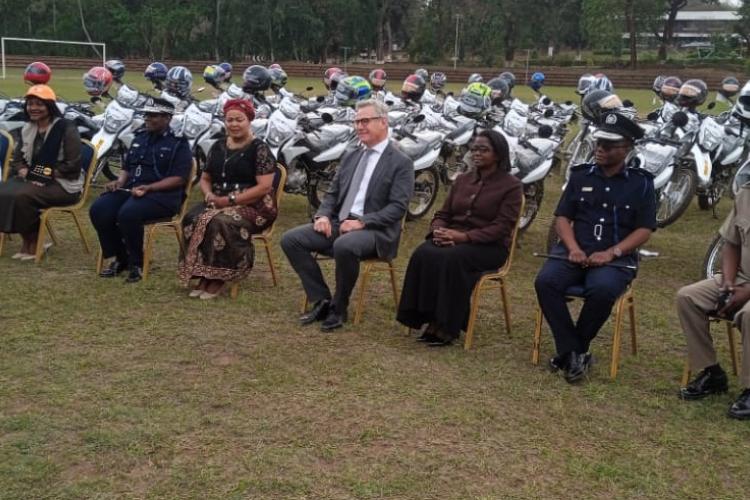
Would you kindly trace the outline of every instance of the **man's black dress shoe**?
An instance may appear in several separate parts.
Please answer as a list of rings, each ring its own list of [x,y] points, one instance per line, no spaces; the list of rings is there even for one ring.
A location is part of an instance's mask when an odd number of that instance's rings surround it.
[[[750,388],[743,391],[735,402],[733,403],[728,411],[728,416],[735,419],[745,420],[750,418]]]
[[[548,362],[548,366],[551,372],[555,373],[562,370],[565,370],[567,366],[565,356],[557,356],[550,358]]]
[[[579,354],[574,351],[568,354],[568,363],[564,373],[565,380],[569,383],[575,383],[583,379],[587,375],[591,365],[591,354],[587,353]]]
[[[680,389],[680,397],[685,400],[696,400],[704,398],[710,395],[725,393],[728,391],[728,381],[726,373],[718,366],[713,371],[706,369],[699,373],[698,376],[685,387]]]
[[[142,280],[142,269],[137,266],[130,266],[128,275],[124,282],[129,283],[134,283],[138,282]]]
[[[308,325],[317,321],[321,321],[327,317],[329,311],[330,301],[328,300],[319,300],[313,304],[311,310],[303,314],[299,317],[299,321],[301,325]]]
[[[430,347],[442,347],[452,345],[453,341],[449,339],[444,339],[434,335],[432,339],[426,341],[426,344]]]
[[[99,274],[99,277],[106,278],[111,278],[115,277],[123,272],[127,269],[127,265],[121,263],[117,260],[113,260],[106,269],[102,270]]]
[[[346,321],[347,317],[346,312],[340,313],[333,306],[329,308],[328,314],[321,324],[321,331],[328,332],[342,327]]]

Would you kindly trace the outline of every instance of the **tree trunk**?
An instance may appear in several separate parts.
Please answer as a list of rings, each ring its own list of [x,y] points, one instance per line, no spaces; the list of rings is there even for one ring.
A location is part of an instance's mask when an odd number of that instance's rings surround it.
[[[626,13],[627,27],[629,34],[630,64],[630,68],[634,70],[637,68],[637,38],[634,8],[634,0],[627,0],[626,5]]]
[[[687,5],[687,0],[671,0],[667,17],[665,21],[658,53],[658,57],[660,61],[666,61],[668,49],[672,44],[677,13]]]
[[[216,0],[215,8],[216,10],[215,24],[214,39],[214,50],[215,60],[218,61],[220,60],[219,48],[220,30],[220,16],[221,0]]]
[[[506,66],[511,66],[514,60],[515,50],[515,25],[511,19],[506,18],[506,26],[504,38],[504,55]]]
[[[78,6],[81,25],[83,31],[89,43],[93,43],[89,33],[86,27],[83,13],[82,4],[82,0],[78,0]],[[93,49],[99,57],[102,57],[96,45],[92,45]]]
[[[392,55],[393,41],[392,30],[390,20],[388,20],[385,25],[386,33],[386,41],[387,45],[385,53],[387,58],[390,62],[392,59]]]

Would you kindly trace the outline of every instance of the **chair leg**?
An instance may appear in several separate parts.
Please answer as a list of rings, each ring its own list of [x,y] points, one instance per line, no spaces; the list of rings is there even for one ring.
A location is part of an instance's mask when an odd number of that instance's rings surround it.
[[[37,242],[35,252],[35,263],[40,263],[43,256],[44,250],[44,243],[48,226],[47,213],[43,212],[41,216],[40,221],[39,229],[37,237]]]
[[[303,296],[303,298],[301,310],[301,314],[303,314],[307,311],[308,303],[308,299],[306,293],[304,293]]]
[[[540,356],[541,336],[543,317],[541,307],[537,304],[535,316],[536,316],[535,322],[535,326],[532,351],[532,364],[538,365]]]
[[[475,285],[470,300],[470,314],[467,326],[464,344],[464,349],[468,351],[471,347],[473,342],[473,336],[476,319],[478,313],[479,301],[481,294],[481,289],[484,281],[481,278]]]
[[[355,310],[355,315],[353,324],[359,324],[361,317],[366,293],[367,283],[369,276],[371,270],[372,264],[366,263],[360,277],[360,284],[358,297],[357,304]]]
[[[176,224],[171,227],[173,227],[178,244],[180,251],[180,258],[184,257],[186,253],[186,249],[184,245],[184,241],[182,237],[182,232],[181,225]]]
[[[631,295],[628,301],[628,308],[631,331],[631,355],[637,356],[638,352],[637,345],[637,326],[636,321],[634,297]]]
[[[49,217],[46,221],[46,228],[51,238],[53,243],[57,246],[59,246],[59,241],[57,237],[57,235],[53,227],[50,222]]]
[[[502,303],[505,319],[506,328],[507,334],[510,338],[512,336],[511,313],[510,307],[510,303],[507,296],[507,292],[504,279],[500,278],[500,290]]]
[[[78,216],[75,211],[70,211],[71,214],[77,227],[84,249],[87,254],[91,254],[91,250],[83,229],[82,225]]]
[[[150,269],[150,264],[152,253],[155,226],[151,226],[146,229],[145,240],[145,244],[143,264],[143,279],[145,280],[148,278]]]
[[[625,300],[621,297],[616,304],[615,322],[614,329],[610,374],[610,378],[614,380],[616,378],[619,366],[620,352],[622,321],[622,316]]]
[[[96,272],[97,276],[101,273],[103,266],[103,252],[101,248],[100,246],[97,254],[96,265]]]
[[[399,301],[399,296],[396,279],[395,269],[392,262],[388,262],[388,268],[390,276],[391,285],[394,302],[394,308],[396,312],[398,311]]]
[[[234,300],[238,299],[239,289],[239,284],[240,283],[236,282],[232,284],[230,288],[230,298]]]
[[[690,366],[689,361],[689,357],[686,356],[684,366],[682,378],[681,383],[681,387],[686,387],[689,382],[689,381],[691,374]]]
[[[263,240],[267,256],[268,263],[272,279],[273,285],[276,286],[278,285],[277,277],[273,259],[271,249],[270,242],[266,240]]]
[[[5,233],[0,233],[0,255],[1,257],[4,249],[4,247],[6,235]]]
[[[733,371],[733,373],[736,377],[738,374],[738,366],[739,366],[736,346],[735,341],[734,331],[734,327],[733,322],[727,321],[727,329],[728,339]]]

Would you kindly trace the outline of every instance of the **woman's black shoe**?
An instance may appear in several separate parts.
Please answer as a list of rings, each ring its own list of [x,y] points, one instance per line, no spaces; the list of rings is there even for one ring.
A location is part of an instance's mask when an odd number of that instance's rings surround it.
[[[126,283],[134,283],[138,282],[142,280],[142,271],[140,267],[136,266],[130,266],[128,276],[125,280]]]
[[[106,278],[113,278],[125,271],[127,269],[127,265],[120,262],[114,259],[110,264],[108,268],[103,270],[99,273],[99,277]]]

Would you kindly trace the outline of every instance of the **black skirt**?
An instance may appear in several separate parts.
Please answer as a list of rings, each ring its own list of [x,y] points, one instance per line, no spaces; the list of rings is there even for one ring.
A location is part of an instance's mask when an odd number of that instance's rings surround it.
[[[6,182],[0,183],[0,232],[7,233],[14,233],[29,234],[37,231],[39,226],[39,210],[55,206],[64,206],[71,205],[78,201],[80,193],[68,193],[56,182],[43,186],[38,186],[30,182],[26,182],[17,178],[12,178]]]
[[[484,244],[459,244],[454,246],[438,247],[431,240],[427,240],[418,247],[411,256],[407,269],[396,320],[411,328],[420,329],[424,324],[434,322],[446,336],[448,340],[457,338],[467,325],[471,294],[474,286],[484,272],[495,271],[501,267],[507,258],[507,250],[498,243]]]

